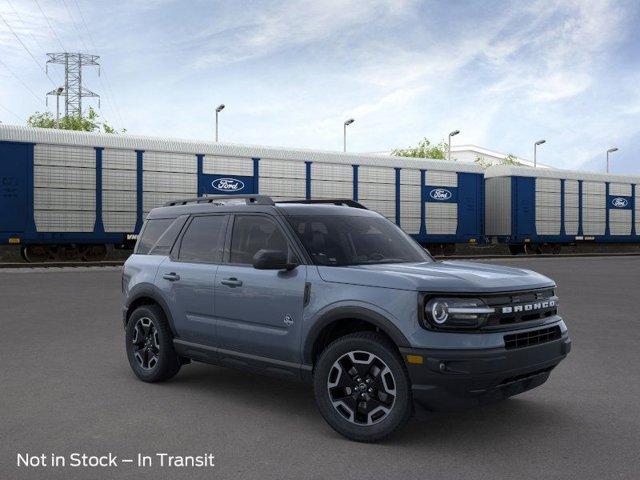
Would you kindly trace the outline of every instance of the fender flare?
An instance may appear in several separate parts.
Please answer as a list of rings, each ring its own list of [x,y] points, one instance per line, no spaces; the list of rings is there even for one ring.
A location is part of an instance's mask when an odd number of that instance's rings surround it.
[[[377,312],[367,308],[359,306],[341,306],[330,310],[324,313],[318,318],[314,322],[307,335],[303,347],[303,363],[311,365],[313,362],[313,348],[322,331],[330,324],[341,319],[353,319],[365,321],[377,327],[390,337],[393,342],[399,347],[409,347],[410,343],[403,333],[391,320]]]
[[[127,297],[127,300],[125,304],[125,312],[123,320],[126,328],[126,323],[128,319],[127,313],[131,305],[137,300],[144,297],[151,299],[159,305],[163,311],[166,317],[174,337],[177,337],[177,333],[174,327],[173,320],[169,306],[161,294],[156,287],[150,284],[146,284],[142,283],[135,286],[131,289]]]

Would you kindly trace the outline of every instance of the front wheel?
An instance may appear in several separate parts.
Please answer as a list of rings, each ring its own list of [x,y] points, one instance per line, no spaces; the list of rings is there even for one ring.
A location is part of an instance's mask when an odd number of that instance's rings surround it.
[[[148,382],[158,382],[170,379],[177,374],[181,366],[180,360],[173,347],[173,337],[165,315],[157,305],[145,305],[134,310],[127,323],[125,337],[127,358],[133,371],[139,379]]]
[[[352,440],[364,442],[375,442],[385,438],[404,425],[410,417],[412,410],[412,399],[410,383],[406,369],[395,347],[386,337],[374,332],[359,332],[342,337],[330,344],[322,353],[316,365],[314,373],[314,390],[317,405],[324,419],[339,433]]]

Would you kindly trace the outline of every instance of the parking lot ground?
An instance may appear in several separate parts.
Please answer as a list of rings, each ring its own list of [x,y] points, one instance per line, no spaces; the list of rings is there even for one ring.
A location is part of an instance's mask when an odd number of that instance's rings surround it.
[[[135,379],[125,359],[120,311],[120,277],[118,269],[29,271],[0,271],[1,366],[0,373],[0,479],[168,478],[247,479],[564,479],[640,479],[640,257],[603,257],[599,258],[519,258],[500,260],[504,264],[535,269],[557,280],[562,311],[573,339],[573,350],[544,386],[507,401],[458,413],[430,414],[423,420],[413,422],[385,443],[370,445],[346,441],[327,426],[317,412],[310,387],[201,364],[187,365],[174,380],[161,384],[145,384]],[[160,452],[186,455],[215,454],[214,468],[139,468],[131,464],[109,469],[16,467],[17,453],[36,454],[113,453],[121,458]]]

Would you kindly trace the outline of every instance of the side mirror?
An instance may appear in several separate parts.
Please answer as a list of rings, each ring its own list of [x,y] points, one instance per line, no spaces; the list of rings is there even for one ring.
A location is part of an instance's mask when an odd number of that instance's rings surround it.
[[[255,269],[266,270],[291,270],[297,267],[297,264],[288,262],[287,256],[286,252],[279,250],[273,250],[261,249],[253,256],[253,266]]]

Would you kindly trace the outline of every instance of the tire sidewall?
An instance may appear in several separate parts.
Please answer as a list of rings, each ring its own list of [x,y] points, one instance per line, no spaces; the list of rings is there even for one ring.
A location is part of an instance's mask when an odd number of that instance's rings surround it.
[[[365,442],[371,442],[381,440],[406,423],[412,411],[412,400],[410,383],[406,369],[395,349],[384,337],[377,335],[379,338],[365,336],[349,335],[335,341],[325,349],[318,360],[314,373],[314,391],[317,405],[323,417],[337,432],[353,440]],[[361,350],[374,354],[384,361],[391,370],[396,384],[396,397],[394,405],[387,417],[378,423],[368,426],[361,426],[351,423],[338,413],[331,403],[327,389],[327,379],[334,362],[343,355],[353,350]]]
[[[133,371],[138,378],[146,382],[155,382],[164,380],[174,375],[179,368],[179,362],[173,346],[173,337],[163,312],[157,306],[140,306],[130,316],[125,331],[125,348],[127,357],[130,365]],[[134,357],[133,346],[134,330],[135,326],[140,319],[145,317],[151,319],[158,333],[159,352],[157,364],[151,369],[145,370]]]

